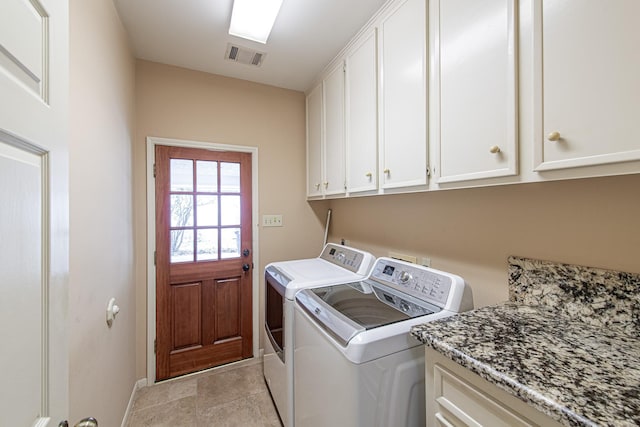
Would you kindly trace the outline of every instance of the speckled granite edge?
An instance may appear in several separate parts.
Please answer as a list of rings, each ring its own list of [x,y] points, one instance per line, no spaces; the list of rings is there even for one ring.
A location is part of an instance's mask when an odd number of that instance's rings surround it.
[[[631,426],[640,424],[640,341],[616,329],[603,330],[556,314],[555,310],[544,306],[524,306],[513,302],[486,307],[416,326],[410,331],[416,338],[455,362],[566,426],[594,426],[598,425]]]
[[[598,327],[616,327],[628,334],[637,337],[640,333],[640,274],[573,265],[511,256],[508,260],[509,266],[509,295],[510,301],[532,306],[542,305],[554,308],[563,315]]]

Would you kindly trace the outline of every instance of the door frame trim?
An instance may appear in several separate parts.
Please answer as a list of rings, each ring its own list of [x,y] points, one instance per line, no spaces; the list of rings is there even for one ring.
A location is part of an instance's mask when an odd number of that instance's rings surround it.
[[[154,308],[156,303],[156,274],[154,260],[154,254],[156,246],[155,234],[156,230],[155,189],[155,180],[153,173],[155,158],[155,146],[159,145],[203,149],[215,151],[226,151],[250,153],[252,158],[252,233],[253,261],[254,265],[260,265],[259,261],[258,192],[258,147],[223,144],[212,142],[186,140],[148,136],[146,142],[147,233],[146,263],[147,267],[147,341],[146,345],[147,363],[147,384],[152,386],[156,381],[156,356],[154,350],[154,342],[156,334],[156,312]],[[255,268],[252,277],[252,303],[253,353],[253,358],[259,357],[259,285],[260,275],[255,273]]]

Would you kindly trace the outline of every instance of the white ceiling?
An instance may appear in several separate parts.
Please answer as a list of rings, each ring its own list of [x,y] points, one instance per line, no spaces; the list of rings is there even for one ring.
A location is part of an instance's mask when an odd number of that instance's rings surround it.
[[[317,75],[375,13],[386,0],[284,0],[278,17],[266,45],[231,36],[228,32],[233,0],[113,0],[129,35],[135,56],[142,59],[301,91],[308,90]],[[224,55],[229,42],[239,46],[267,53],[262,65],[258,68],[225,60]]]

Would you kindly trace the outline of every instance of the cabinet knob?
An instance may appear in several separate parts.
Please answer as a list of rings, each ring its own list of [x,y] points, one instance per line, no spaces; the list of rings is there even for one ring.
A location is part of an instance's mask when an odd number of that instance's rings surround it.
[[[390,170],[388,169],[384,169],[383,172],[385,174],[389,174],[390,172]]]
[[[495,145],[493,146],[491,146],[489,150],[490,152],[491,153],[496,154],[501,152],[501,150],[499,146]]]
[[[320,184],[319,183],[315,184],[316,191],[317,190],[321,189],[320,188]]]
[[[328,182],[324,182],[325,189],[326,188],[328,188],[329,183]]]
[[[558,131],[554,131],[550,133],[549,133],[547,137],[548,140],[554,142],[560,140],[561,136],[559,132]]]
[[[369,172],[365,174],[366,177],[371,178],[372,178],[372,174],[373,173]]]

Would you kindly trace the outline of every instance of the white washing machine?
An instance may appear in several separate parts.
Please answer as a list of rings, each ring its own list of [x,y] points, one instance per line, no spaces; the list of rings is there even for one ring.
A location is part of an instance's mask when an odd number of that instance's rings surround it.
[[[303,290],[296,294],[294,352],[295,424],[299,427],[323,427],[330,426],[353,427],[425,426],[424,346],[408,333],[413,326],[474,308],[471,290],[460,276],[388,258],[378,258],[369,277],[364,280]]]
[[[265,321],[266,339],[264,345],[264,377],[285,427],[294,426],[294,382],[293,378],[294,360],[293,356],[294,328],[294,299],[296,292],[302,289],[326,285],[332,283],[340,283],[361,280],[367,277],[375,259],[370,253],[345,246],[329,243],[323,249],[322,253],[317,258],[275,262],[268,265],[265,269]]]

